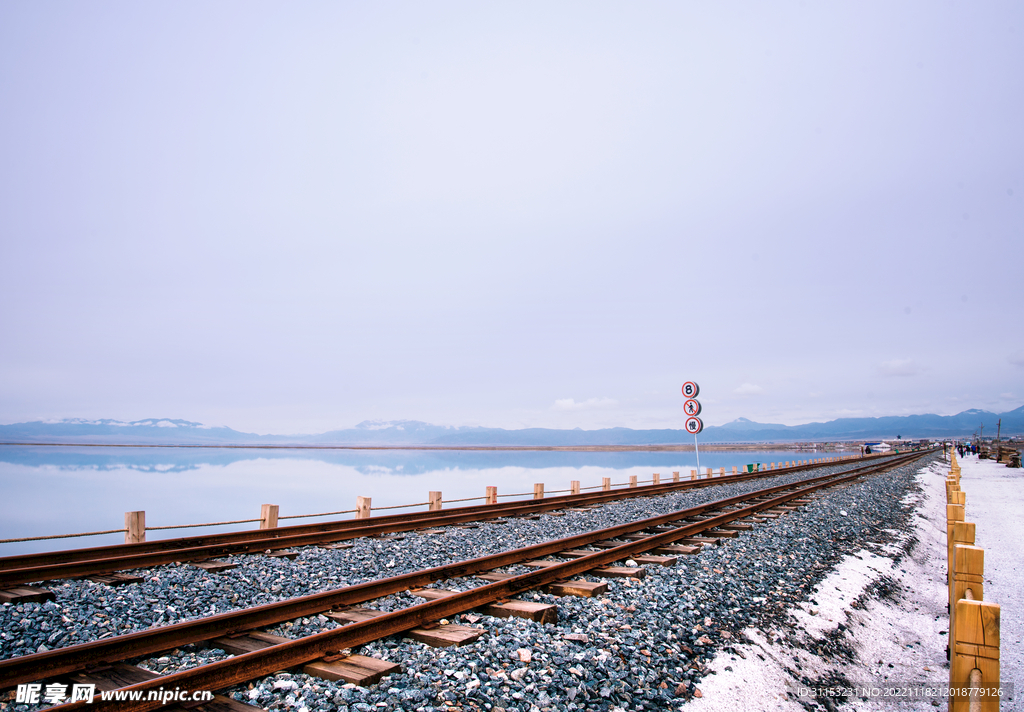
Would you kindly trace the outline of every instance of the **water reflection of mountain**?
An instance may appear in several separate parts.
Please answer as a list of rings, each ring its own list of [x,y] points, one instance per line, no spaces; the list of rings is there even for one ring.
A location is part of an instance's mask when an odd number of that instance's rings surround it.
[[[38,468],[113,470],[124,468],[153,473],[183,472],[209,466],[227,466],[241,462],[259,460],[302,460],[352,468],[367,475],[384,472],[413,475],[449,469],[476,470],[515,467],[530,469],[597,467],[615,469],[642,467],[667,470],[693,467],[694,453],[679,452],[477,451],[351,451],[189,448],[77,447],[15,446],[0,445],[0,462]],[[765,461],[771,459],[768,452],[747,452],[738,453],[709,453],[701,457],[702,465],[718,467],[728,463]],[[778,453],[776,459],[792,457],[793,453]]]

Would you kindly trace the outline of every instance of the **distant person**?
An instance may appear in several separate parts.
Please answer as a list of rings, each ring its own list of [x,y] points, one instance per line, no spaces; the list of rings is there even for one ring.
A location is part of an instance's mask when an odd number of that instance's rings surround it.
[[[866,445],[864,449],[865,454],[868,455],[872,454],[872,451],[870,445]]]

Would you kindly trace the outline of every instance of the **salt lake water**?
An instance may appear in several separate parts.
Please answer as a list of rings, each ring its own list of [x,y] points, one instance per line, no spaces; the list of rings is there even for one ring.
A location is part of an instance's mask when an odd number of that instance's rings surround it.
[[[3,501],[0,539],[119,529],[124,526],[124,511],[145,510],[148,527],[259,518],[261,503],[279,504],[281,516],[354,509],[357,495],[372,497],[373,508],[427,502],[429,490],[441,491],[445,500],[484,496],[486,486],[497,486],[500,499],[532,498],[533,483],[544,483],[546,492],[568,489],[572,480],[580,480],[582,488],[600,486],[604,477],[611,477],[613,485],[627,483],[632,475],[648,481],[656,471],[664,482],[676,470],[686,479],[696,467],[694,452],[633,452],[346,450],[0,446],[0,489]],[[765,450],[701,452],[700,468],[737,468],[752,462],[770,463],[821,456],[810,453]],[[122,533],[82,538],[0,544],[0,556],[124,542]],[[246,524],[212,528],[179,529],[147,532],[147,540],[257,527]],[[323,521],[315,519],[281,520],[282,525]],[[346,513],[325,519],[352,518]],[[396,512],[423,510],[426,505]]]

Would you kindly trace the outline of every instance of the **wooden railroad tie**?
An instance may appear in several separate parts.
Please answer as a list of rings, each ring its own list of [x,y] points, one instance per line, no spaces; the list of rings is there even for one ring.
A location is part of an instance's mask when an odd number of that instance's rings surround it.
[[[481,613],[499,618],[518,617],[542,623],[558,623],[558,610],[556,605],[512,599],[501,603],[488,604],[477,609]],[[454,594],[454,591],[442,589],[423,588],[411,590],[411,594],[427,600],[434,600]]]
[[[319,546],[321,548],[331,550],[344,550],[353,548],[354,544],[342,542],[339,543],[323,544]]]
[[[190,562],[191,565],[204,570],[210,573],[216,573],[237,568],[238,564],[220,560],[206,560],[208,561]]]
[[[578,549],[576,550],[568,550],[556,553],[557,556],[568,558],[581,558],[598,552],[595,551]]]
[[[641,555],[630,556],[630,558],[638,563],[671,566],[677,564],[677,559],[673,556]],[[586,550],[568,550],[556,554],[559,556],[569,558],[581,558],[598,552]]]
[[[716,528],[701,532],[704,535],[715,538],[736,538],[740,534],[735,530],[728,530],[724,528],[720,529]]]
[[[11,588],[0,590],[0,603],[9,603],[13,604],[28,603],[43,603],[50,600],[54,600],[55,596],[53,592],[47,589],[28,586],[16,586]]]
[[[674,566],[678,560],[676,556],[654,555],[637,555],[630,558],[638,563],[643,564],[648,564],[666,566]]]
[[[306,674],[330,681],[343,680],[348,683],[364,686],[374,684],[386,675],[402,672],[400,665],[375,658],[359,655],[332,656],[330,661],[318,661],[305,665],[303,670]],[[216,638],[208,642],[210,646],[222,649],[229,654],[239,655],[273,646],[291,640],[284,637],[262,632],[251,632],[241,636]]]
[[[606,593],[608,585],[606,582],[592,582],[580,579],[560,582],[554,582],[545,586],[544,589],[547,593],[558,596],[565,596],[570,595],[582,597],[594,597]]]
[[[290,550],[272,551],[268,556],[272,558],[286,558],[292,560],[299,556],[299,552]]]
[[[629,543],[625,541],[615,540],[607,540],[593,543],[590,545],[598,549],[609,549],[617,547],[627,543]]]
[[[582,597],[592,597],[604,594],[607,590],[607,582],[592,582],[581,579],[555,582],[542,587],[545,592],[559,596],[572,595]],[[500,581],[514,576],[514,574],[495,572],[488,572],[473,575],[477,578],[488,581]]]
[[[415,628],[404,632],[404,636],[424,643],[432,647],[444,647],[461,646],[475,641],[486,633],[486,629],[454,624],[443,624],[432,628],[422,627]],[[383,615],[382,611],[357,607],[339,611],[334,611],[324,614],[329,618],[343,623],[356,622]]]
[[[487,572],[475,574],[473,576],[482,580],[495,582],[496,581],[501,581],[515,576],[515,574],[496,572]]]
[[[119,573],[110,573],[108,574],[98,574],[85,577],[87,580],[112,586],[116,586],[139,583],[143,581],[145,577],[135,575]]]
[[[586,573],[596,576],[601,576],[609,578],[622,578],[641,579],[646,577],[646,570],[643,566],[631,567],[626,567],[613,566],[594,569]]]
[[[672,544],[656,548],[651,552],[654,554],[679,555],[693,555],[697,553],[701,550],[702,546],[700,545],[687,546],[687,545]]]
[[[613,566],[592,569],[586,573],[595,576],[600,576],[614,578],[642,578],[646,576],[646,571],[641,567],[622,567]],[[564,563],[560,561],[547,559],[524,562],[520,565],[536,568],[544,568],[552,565]]]
[[[721,538],[715,538],[700,536],[694,536],[681,539],[676,542],[688,545],[694,545],[713,544],[720,545],[722,540]]]

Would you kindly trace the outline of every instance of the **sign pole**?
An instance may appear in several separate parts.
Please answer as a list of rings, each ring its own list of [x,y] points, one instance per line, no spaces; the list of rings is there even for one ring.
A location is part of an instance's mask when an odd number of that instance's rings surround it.
[[[683,407],[685,413],[688,417],[685,422],[685,429],[694,435],[698,479],[700,474],[699,449],[697,438],[697,434],[703,430],[703,424],[699,417],[702,409],[700,403],[696,399],[700,392],[699,385],[692,381],[688,381],[682,385],[682,393],[686,400]]]

